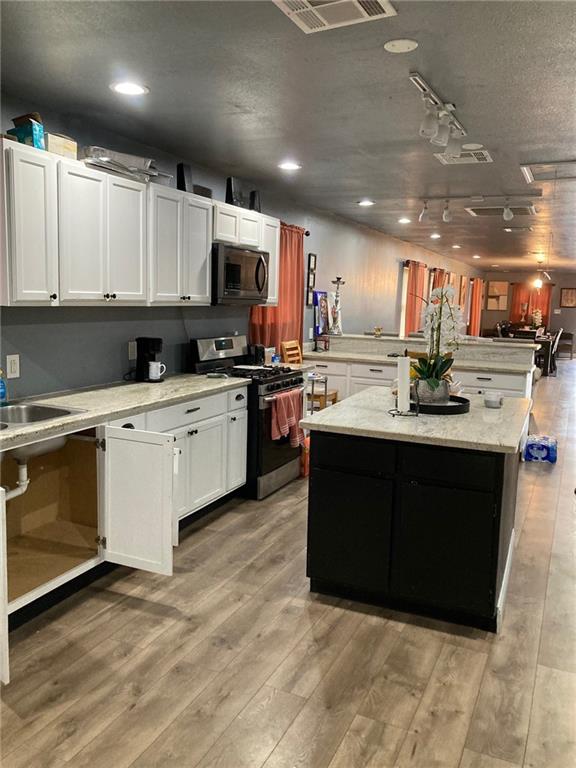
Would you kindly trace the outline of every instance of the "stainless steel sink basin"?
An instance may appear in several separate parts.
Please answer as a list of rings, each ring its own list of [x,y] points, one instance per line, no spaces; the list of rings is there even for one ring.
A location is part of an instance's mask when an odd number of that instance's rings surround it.
[[[0,420],[2,424],[15,425],[20,425],[33,423],[55,418],[69,415],[77,411],[51,406],[38,405],[29,403],[9,404],[9,403],[0,407]]]

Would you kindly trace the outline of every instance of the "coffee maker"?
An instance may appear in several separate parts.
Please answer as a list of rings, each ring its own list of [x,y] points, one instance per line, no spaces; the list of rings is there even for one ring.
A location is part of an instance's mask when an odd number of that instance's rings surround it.
[[[136,337],[137,352],[135,380],[139,382],[144,382],[149,380],[149,363],[156,360],[156,355],[162,352],[162,339],[151,337]]]

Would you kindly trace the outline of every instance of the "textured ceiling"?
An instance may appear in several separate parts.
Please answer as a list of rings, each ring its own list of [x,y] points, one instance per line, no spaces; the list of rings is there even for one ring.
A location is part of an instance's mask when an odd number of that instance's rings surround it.
[[[549,267],[576,270],[576,182],[526,185],[519,169],[521,162],[576,159],[576,2],[393,1],[397,17],[306,36],[270,2],[57,2],[47,1],[2,3],[2,86],[9,93],[63,111],[74,111],[124,134],[231,174],[286,189],[295,200],[353,219],[444,254],[468,261],[475,252],[481,255],[480,268],[499,263],[503,269],[534,268],[537,252],[545,254]],[[423,108],[417,91],[407,78],[410,70],[419,70],[444,100],[454,102],[471,141],[483,143],[495,159],[492,165],[444,167],[433,157],[433,147],[417,135]],[[531,234],[505,234],[502,220],[474,220],[456,203],[452,224],[441,223],[442,199],[430,204],[430,223],[416,223],[422,199],[453,195],[501,195],[524,192],[528,201],[532,187],[543,190]],[[138,78],[152,89],[148,97],[132,100],[112,94],[107,85],[118,78]],[[384,53],[383,42],[395,37],[415,37],[420,47],[406,56]],[[279,161],[288,156],[299,159],[304,169],[287,179],[276,167]],[[376,199],[375,207],[360,210],[355,201],[365,196]],[[404,227],[396,222],[400,215],[411,216],[413,224]],[[443,236],[435,242],[428,237],[435,229]]]

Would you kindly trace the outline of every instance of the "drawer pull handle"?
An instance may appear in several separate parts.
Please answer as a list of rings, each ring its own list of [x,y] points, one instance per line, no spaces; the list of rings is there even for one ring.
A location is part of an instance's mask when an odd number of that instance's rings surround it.
[[[492,381],[492,377],[487,377],[477,376],[476,379],[480,381]]]
[[[198,430],[196,429],[192,430],[189,430],[188,433],[189,436],[193,436],[197,434],[198,434]]]
[[[49,297],[51,300],[56,300],[57,298],[57,294],[55,293],[51,293]]]
[[[245,396],[242,394],[238,394],[235,396],[235,400],[238,401],[240,401],[245,399]]]
[[[378,369],[370,368],[369,371],[372,372],[382,373],[383,371],[382,369]]]
[[[185,413],[188,414],[196,412],[200,410],[200,407],[196,407],[185,410]]]
[[[124,429],[135,429],[135,427],[133,423],[126,423],[122,425],[123,430]]]

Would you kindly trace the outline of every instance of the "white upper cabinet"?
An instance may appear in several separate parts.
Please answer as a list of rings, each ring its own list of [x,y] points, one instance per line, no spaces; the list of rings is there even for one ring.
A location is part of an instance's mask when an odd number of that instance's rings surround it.
[[[214,201],[214,241],[236,244],[240,243],[240,208],[222,202]]]
[[[213,220],[212,207],[212,202],[206,198],[189,194],[184,194],[184,235],[183,239],[185,264],[185,286],[184,293],[189,303],[199,305],[210,305],[211,291],[211,257]]]
[[[269,253],[268,292],[268,296],[267,305],[277,305],[278,301],[280,263],[280,220],[266,216],[261,216],[261,250]]]
[[[257,212],[240,208],[239,237],[239,244],[255,248],[259,248],[261,244],[261,214]]]
[[[107,179],[107,265],[108,283],[106,293],[113,302],[145,304],[147,300],[147,285],[146,216],[147,212],[146,185],[139,182],[109,175]]]
[[[59,166],[59,220],[61,301],[66,303],[102,301],[108,291],[106,227],[107,217],[107,175],[93,170],[76,163],[60,161]]]
[[[6,187],[7,199],[9,268],[11,281],[10,297],[6,296],[5,300],[14,303],[56,304],[58,300],[58,282],[57,161],[52,156],[25,146],[7,146],[13,142],[5,142],[3,151],[6,164]]]
[[[177,190],[152,184],[149,190],[149,255],[150,303],[165,304],[180,303],[184,302],[185,266],[183,239],[183,215],[184,203],[183,194]]]
[[[127,429],[119,427],[105,427],[105,467],[103,521],[103,555],[108,561],[157,573],[172,575],[173,486],[175,465],[175,441],[173,435]]]

